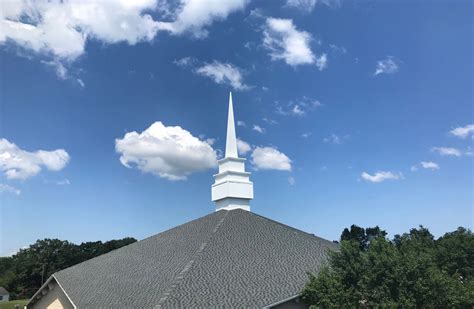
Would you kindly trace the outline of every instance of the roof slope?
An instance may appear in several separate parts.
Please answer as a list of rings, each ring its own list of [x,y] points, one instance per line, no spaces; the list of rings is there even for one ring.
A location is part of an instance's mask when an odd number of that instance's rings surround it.
[[[56,273],[55,277],[78,308],[124,308],[132,304],[134,308],[217,307],[260,307],[277,302],[300,293],[307,279],[306,271],[317,271],[326,260],[327,250],[338,248],[333,243],[284,225],[247,211],[238,209],[230,211],[222,210],[211,214]]]
[[[0,287],[0,295],[8,295],[9,293],[4,287]]]

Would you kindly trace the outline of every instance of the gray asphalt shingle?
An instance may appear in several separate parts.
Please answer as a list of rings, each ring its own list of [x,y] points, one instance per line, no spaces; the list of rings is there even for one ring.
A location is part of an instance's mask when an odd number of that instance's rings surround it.
[[[211,214],[56,273],[55,277],[78,308],[125,308],[133,304],[133,308],[218,307],[261,307],[298,294],[306,283],[308,271],[317,271],[327,259],[327,250],[338,248],[334,243],[292,228],[250,212],[242,210],[223,210]]]

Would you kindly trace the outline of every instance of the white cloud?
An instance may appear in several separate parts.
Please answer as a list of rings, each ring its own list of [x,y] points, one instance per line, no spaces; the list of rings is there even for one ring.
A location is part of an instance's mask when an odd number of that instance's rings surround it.
[[[174,60],[173,63],[180,67],[187,67],[193,65],[196,61],[197,60],[192,57],[184,57],[178,60]]]
[[[380,74],[393,74],[399,71],[398,61],[396,61],[394,57],[390,56],[386,58],[378,61],[376,67],[374,74],[374,76],[376,76]]]
[[[463,127],[458,127],[450,131],[449,133],[455,136],[463,139],[471,135],[474,137],[474,124],[470,124]]]
[[[149,15],[143,12],[155,9],[156,1],[148,0],[130,1],[126,0],[110,1],[90,0],[86,1],[9,1],[2,4],[2,13],[0,13],[0,44],[10,40],[25,48],[38,53],[51,54],[61,59],[73,60],[83,54],[87,40],[93,39],[108,43],[126,42],[133,45],[141,41],[151,41],[158,30],[156,21]]]
[[[296,181],[294,177],[290,176],[288,179],[288,182],[290,186],[294,186],[296,183]]]
[[[429,161],[423,161],[416,165],[415,165],[411,167],[411,171],[416,171],[420,168],[429,169],[433,171],[441,169],[437,163]]]
[[[305,138],[305,139],[310,137],[312,134],[311,132],[306,132],[302,134],[301,137]]]
[[[283,60],[288,64],[292,66],[307,64],[316,64],[321,71],[326,66],[327,58],[325,54],[317,58],[313,53],[310,47],[310,43],[312,39],[311,34],[305,31],[298,31],[293,23],[293,19],[267,18],[265,27],[263,33],[263,46],[269,50],[271,59],[274,60]]]
[[[317,3],[320,3],[330,7],[339,7],[340,5],[341,0],[287,0],[286,4],[285,6],[298,9],[304,12],[310,13],[315,7]]]
[[[223,20],[232,12],[244,9],[248,0],[207,1],[204,6],[201,0],[181,0],[173,13],[168,2],[164,0],[115,0],[111,1],[95,0],[82,1],[78,0],[66,1],[55,0],[49,1],[37,1],[20,0],[16,1],[2,1],[0,13],[0,45],[12,42],[26,50],[54,60],[44,62],[54,68],[59,78],[64,79],[67,74],[67,66],[86,52],[87,41],[95,40],[107,44],[113,44],[123,42],[133,45],[139,42],[151,42],[160,30],[169,31],[174,34],[191,33],[198,37],[203,37],[207,35],[205,28],[217,20]],[[165,22],[157,20],[164,17],[171,18],[172,22]]]
[[[78,78],[76,80],[80,87],[83,88],[85,87],[85,84],[82,79]]]
[[[39,150],[34,152],[29,152],[21,149],[16,145],[3,138],[4,139],[0,139],[0,170],[4,172],[5,176],[9,179],[26,179],[36,175],[41,171],[42,167],[45,167],[49,170],[54,171],[58,171],[64,168],[68,163],[70,158],[67,152],[63,149],[59,149],[52,151]]]
[[[208,63],[196,69],[196,73],[200,75],[208,77],[212,79],[219,84],[228,84],[236,90],[246,90],[250,87],[243,82],[243,76],[241,70],[235,66],[229,63],[223,63],[216,61],[212,63]]]
[[[251,162],[253,166],[257,169],[266,170],[278,170],[291,171],[291,160],[283,153],[272,147],[256,147],[253,151],[251,155],[252,158]]]
[[[427,162],[423,161],[420,163],[423,168],[428,169],[435,170],[439,170],[440,168],[438,164],[434,162]]]
[[[181,0],[181,4],[178,9],[174,14],[176,19],[172,22],[159,22],[157,27],[161,30],[166,30],[174,34],[180,34],[188,32],[192,34],[196,37],[205,37],[209,34],[205,27],[213,23],[214,20],[223,20],[230,14],[236,11],[243,10],[247,4],[249,0],[237,0],[215,1],[207,1],[204,3],[200,0]]]
[[[340,137],[334,133],[322,140],[326,143],[337,144],[341,144],[350,137],[348,136],[350,135],[346,135],[342,137]]]
[[[319,70],[320,71],[321,71],[326,68],[327,68],[328,59],[327,58],[327,54],[323,53],[323,54],[315,59],[315,64]]]
[[[68,71],[66,67],[64,66],[62,62],[57,59],[50,61],[41,61],[41,63],[45,64],[45,65],[50,67],[53,68],[56,74],[59,79],[64,80],[68,78]]]
[[[304,96],[302,98],[294,101],[291,101],[285,106],[280,105],[278,102],[275,102],[276,108],[275,113],[285,116],[288,115],[303,116],[307,113],[313,111],[317,108],[323,106],[319,100],[315,100]]]
[[[120,154],[120,162],[125,166],[129,168],[134,166],[144,173],[150,173],[171,180],[185,180],[191,173],[215,167],[217,154],[208,143],[195,137],[189,132],[178,126],[165,126],[160,122],[155,122],[148,128],[141,133],[133,132],[126,133],[122,139],[116,139],[115,144],[116,151]]]
[[[305,112],[300,108],[298,104],[295,104],[293,107],[292,112],[294,115],[301,116],[305,114]]]
[[[261,119],[266,123],[271,125],[275,125],[279,123],[273,119],[272,119],[265,117]]]
[[[458,157],[462,156],[462,152],[458,149],[450,147],[433,147],[431,150],[431,151],[436,152],[441,155],[444,156],[454,156]]]
[[[66,178],[67,179],[64,179],[56,181],[56,184],[62,186],[66,185],[70,185],[71,184],[70,180]]]
[[[240,155],[244,155],[248,153],[251,149],[251,145],[246,142],[240,139],[237,139],[237,144],[238,152]]]
[[[20,195],[22,191],[14,187],[5,184],[1,184],[0,182],[0,193],[9,193],[17,195]]]
[[[426,169],[437,170],[439,169],[439,165],[437,163],[431,162],[427,162],[424,161],[420,162],[421,166]]]
[[[379,171],[372,175],[371,175],[365,172],[364,171],[361,175],[362,179],[366,180],[366,181],[374,183],[378,183],[382,182],[386,180],[396,180],[403,179],[403,175],[401,173],[395,174],[391,172],[383,171]]]
[[[286,5],[286,6],[299,9],[300,10],[308,12],[311,12],[314,8],[317,2],[317,0],[287,0]]]
[[[347,49],[346,48],[342,46],[338,46],[334,44],[329,44],[330,49],[335,52],[338,53],[342,54],[346,54],[347,53]]]
[[[260,133],[264,133],[265,130],[263,130],[265,129],[257,125],[254,125],[253,128],[253,130],[258,132]]]
[[[246,123],[243,121],[239,121],[241,120],[237,121],[237,126],[246,127]]]

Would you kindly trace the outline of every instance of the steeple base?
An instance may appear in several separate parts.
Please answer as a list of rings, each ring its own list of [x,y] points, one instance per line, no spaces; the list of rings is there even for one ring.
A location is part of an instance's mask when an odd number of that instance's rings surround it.
[[[226,198],[219,200],[215,201],[216,209],[216,211],[223,210],[244,209],[242,210],[250,211],[249,199],[233,198]]]

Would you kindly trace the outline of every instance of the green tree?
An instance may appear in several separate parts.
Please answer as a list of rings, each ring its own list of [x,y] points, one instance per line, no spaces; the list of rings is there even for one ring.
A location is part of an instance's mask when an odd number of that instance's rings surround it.
[[[340,237],[341,241],[354,241],[358,243],[361,249],[366,249],[371,241],[376,238],[380,236],[385,237],[387,233],[383,230],[382,230],[377,226],[370,228],[365,229],[356,225],[351,225],[350,229],[346,228],[343,231]]]
[[[309,280],[302,294],[303,300],[315,308],[357,308],[361,307],[402,308],[472,308],[474,304],[474,286],[472,274],[472,246],[473,236],[471,232],[461,228],[436,240],[427,229],[422,226],[402,235],[396,235],[391,242],[380,229],[374,231],[375,236],[363,246],[361,240],[367,239],[367,229],[362,235],[361,228],[352,228],[356,237],[347,238],[351,231],[346,229],[341,236],[347,239],[341,241],[340,250],[330,255],[329,265],[318,274],[310,274]],[[449,250],[456,250],[455,254]]]
[[[0,258],[0,286],[4,286],[11,293],[12,299],[17,298],[30,298],[38,289],[53,273],[89,259],[111,251],[132,243],[136,241],[134,238],[125,238],[118,240],[113,240],[102,243],[102,241],[81,243],[79,246],[69,242],[56,239],[47,239],[39,240],[25,249],[22,249],[12,257]]]

